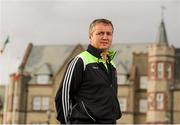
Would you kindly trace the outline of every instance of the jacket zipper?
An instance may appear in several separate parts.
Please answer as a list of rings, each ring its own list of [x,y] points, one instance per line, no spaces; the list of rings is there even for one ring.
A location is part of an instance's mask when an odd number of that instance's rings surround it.
[[[81,101],[84,109],[87,115],[95,122],[96,121],[88,112],[85,106],[83,101]]]

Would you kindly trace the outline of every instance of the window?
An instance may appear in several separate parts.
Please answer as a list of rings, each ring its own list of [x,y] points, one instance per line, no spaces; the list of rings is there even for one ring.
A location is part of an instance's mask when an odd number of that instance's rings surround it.
[[[147,111],[147,99],[140,99],[139,102],[139,112],[144,113],[148,112]]]
[[[47,110],[49,107],[49,98],[47,97],[42,97],[42,110]]]
[[[141,76],[140,79],[140,89],[147,89],[148,80],[147,82],[147,76]]]
[[[127,99],[124,97],[120,97],[119,100],[121,111],[126,111],[127,109]]]
[[[118,82],[119,85],[126,84],[127,80],[126,82],[127,78],[127,76],[125,75],[118,75],[118,80],[117,78]]]
[[[163,78],[163,66],[164,66],[162,62],[161,62],[157,64],[157,77],[161,79]]]
[[[155,71],[156,69],[154,61],[153,63],[150,63],[150,78],[153,79],[155,78]]]
[[[40,84],[48,84],[49,80],[49,75],[38,75],[37,78],[37,83]]]
[[[169,63],[167,63],[166,66],[166,75],[167,79],[171,79],[172,77],[172,65]]]
[[[164,109],[164,94],[162,93],[157,93],[156,96],[156,108],[159,109],[159,110]]]
[[[48,110],[49,108],[49,97],[43,97],[37,96],[33,98],[33,110]]]
[[[39,97],[34,97],[33,100],[33,110],[40,110],[41,106],[41,98]]]

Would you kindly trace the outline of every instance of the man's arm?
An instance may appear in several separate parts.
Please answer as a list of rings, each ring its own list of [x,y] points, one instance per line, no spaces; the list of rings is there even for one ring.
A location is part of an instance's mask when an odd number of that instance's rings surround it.
[[[82,59],[79,57],[75,57],[74,59],[70,61],[65,72],[64,76],[59,89],[57,92],[55,99],[55,103],[57,112],[57,120],[64,124],[69,122],[68,120],[68,116],[71,109],[72,108],[70,102],[72,101],[70,101],[77,92],[80,85],[82,81],[83,77],[83,72],[84,68]]]

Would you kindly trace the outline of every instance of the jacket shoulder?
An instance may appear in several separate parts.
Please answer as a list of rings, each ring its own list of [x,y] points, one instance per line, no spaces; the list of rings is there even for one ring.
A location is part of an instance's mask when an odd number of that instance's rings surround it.
[[[84,65],[86,65],[90,63],[94,63],[97,62],[98,58],[94,56],[87,51],[85,51],[83,52],[78,55],[83,61]]]

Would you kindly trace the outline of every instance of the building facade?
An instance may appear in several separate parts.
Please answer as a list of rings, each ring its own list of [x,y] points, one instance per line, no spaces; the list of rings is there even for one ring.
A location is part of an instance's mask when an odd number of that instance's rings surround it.
[[[118,89],[118,96],[121,108],[123,114],[121,119],[116,122],[126,124],[134,124],[149,123],[153,124],[158,123],[180,123],[180,109],[179,105],[180,101],[180,71],[178,70],[180,65],[180,49],[175,48],[168,43],[164,22],[162,21],[159,28],[157,41],[151,43],[131,44],[116,44],[111,47],[117,52],[114,61],[117,67]],[[56,113],[54,99],[56,92],[60,85],[67,63],[74,57],[81,52],[85,50],[87,45],[59,45],[39,46],[30,44],[28,46],[21,64],[17,73],[11,74],[9,83],[4,101],[3,110],[3,115],[0,111],[0,123],[13,124],[19,123],[24,124],[55,124],[59,122],[56,119]]]

